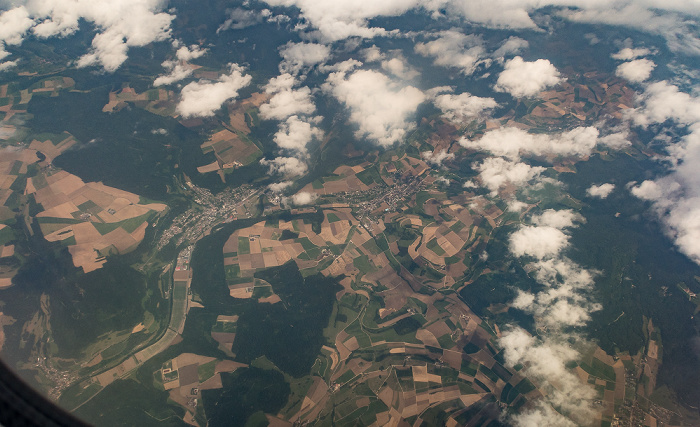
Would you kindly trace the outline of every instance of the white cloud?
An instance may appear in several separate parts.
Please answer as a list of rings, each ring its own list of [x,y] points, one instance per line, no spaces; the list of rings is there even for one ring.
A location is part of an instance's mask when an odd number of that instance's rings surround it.
[[[192,82],[185,86],[181,92],[181,99],[177,106],[177,110],[183,117],[204,116],[212,116],[227,101],[238,96],[238,91],[249,84],[252,78],[250,75],[245,75],[243,68],[233,63],[230,67],[230,73],[221,76],[217,82],[204,81]]]
[[[451,184],[452,180],[443,176],[440,176],[435,179],[436,184],[437,183],[439,183],[448,186]]]
[[[233,28],[234,30],[247,28],[258,24],[271,15],[271,13],[267,8],[260,11],[256,10],[245,9],[237,7],[227,11],[228,17],[219,27],[217,30],[217,34],[221,31],[225,31]]]
[[[272,94],[292,89],[298,82],[296,77],[288,73],[283,73],[278,76],[271,78],[264,88],[266,93]]]
[[[607,198],[614,189],[616,185],[609,183],[605,183],[600,185],[593,185],[586,190],[586,192],[590,197],[594,197],[603,199]]]
[[[288,188],[293,185],[293,181],[281,181],[283,182],[274,183],[269,185],[268,188],[272,191],[276,193],[280,193],[287,189]]]
[[[528,97],[536,95],[541,91],[547,88],[558,84],[561,80],[559,71],[546,59],[539,59],[533,62],[524,61],[521,57],[518,56],[506,62],[505,67],[499,76],[494,89],[501,92],[506,92],[515,97]]]
[[[265,92],[274,94],[267,103],[260,106],[260,115],[265,119],[283,120],[293,115],[308,115],[313,113],[316,109],[311,96],[311,91],[309,87],[303,87],[296,89],[292,89],[297,80],[290,74],[286,73],[272,79],[265,88]]]
[[[439,32],[438,37],[434,40],[424,43],[417,43],[414,48],[415,52],[424,56],[435,58],[434,62],[436,65],[460,68],[465,75],[469,75],[473,74],[479,64],[487,64],[491,61],[486,58],[486,52],[481,37],[474,35],[467,35],[462,33],[455,29]]]
[[[278,157],[272,160],[261,159],[261,164],[269,167],[269,173],[273,175],[277,173],[287,177],[293,177],[302,175],[308,171],[308,167],[304,161],[294,157]]]
[[[168,85],[182,80],[188,77],[192,74],[193,70],[185,65],[178,63],[174,61],[164,61],[162,64],[163,67],[169,70],[168,74],[162,75],[158,77],[154,80],[153,85],[157,87],[159,86]]]
[[[360,138],[365,137],[376,142],[380,145],[386,147],[402,139],[408,130],[415,126],[409,121],[419,104],[425,100],[425,95],[419,90],[411,86],[402,86],[392,81],[382,73],[368,70],[358,70],[349,75],[341,71],[330,74],[323,87],[325,91],[331,94],[348,107],[350,111],[350,120],[359,126],[356,137]]]
[[[433,100],[434,105],[442,111],[444,117],[451,121],[460,123],[477,118],[482,118],[483,114],[499,106],[494,99],[475,96],[465,92],[458,95],[448,94],[441,94],[436,96]]]
[[[184,46],[179,47],[176,52],[176,56],[178,60],[185,61],[189,61],[193,59],[196,59],[206,54],[208,49],[203,49],[199,47],[201,46],[195,45],[191,45],[190,47]]]
[[[653,123],[662,123],[667,120],[671,119],[683,125],[689,125],[700,122],[700,101],[686,93],[680,91],[677,86],[672,85],[665,81],[661,81],[648,84],[639,100],[641,106],[631,112],[631,117],[635,124],[642,126],[647,126]]]
[[[289,42],[280,48],[280,54],[283,59],[279,66],[280,73],[288,73],[294,75],[299,74],[302,70],[324,62],[330,57],[330,48],[325,45],[314,43],[297,43]]]
[[[304,192],[300,192],[293,195],[291,198],[292,203],[297,206],[302,205],[307,205],[313,203],[318,197],[318,195],[314,193]]]
[[[445,10],[450,17],[459,16],[475,24],[503,28],[537,28],[529,14],[536,9],[549,6],[572,7],[576,10],[564,10],[561,15],[576,21],[624,25],[664,36],[672,49],[700,54],[700,41],[692,25],[698,25],[684,14],[698,14],[700,7],[695,2],[651,0],[640,3],[629,0],[589,0],[583,3],[575,0],[554,0],[539,2],[528,0],[431,0],[427,2],[416,0],[342,0],[334,2],[323,0],[264,0],[272,6],[297,6],[301,11],[301,19],[317,30],[309,32],[307,25],[297,25],[298,30],[307,32],[309,37],[315,37],[328,42],[346,39],[353,36],[367,38],[397,34],[398,30],[389,30],[379,27],[368,27],[368,20],[382,16],[396,16],[414,9],[424,10],[434,15],[440,15]],[[129,47],[146,45],[154,41],[167,40],[170,36],[170,23],[174,16],[160,11],[164,6],[162,0],[46,0],[42,1],[28,1],[24,7],[31,22],[24,20],[25,31],[33,26],[33,33],[39,37],[66,36],[77,31],[81,19],[88,21],[99,30],[93,40],[91,51],[80,59],[79,66],[101,65],[108,71],[114,71],[124,62]],[[231,28],[244,28],[262,21],[281,22],[290,19],[283,15],[273,16],[268,9],[255,11],[234,7],[219,30]],[[12,33],[21,39],[23,31]],[[20,22],[12,20],[9,28]]]
[[[636,123],[643,126],[672,120],[679,125],[687,127],[687,134],[671,142],[667,147],[669,154],[666,160],[671,164],[670,173],[655,180],[647,180],[630,190],[636,196],[653,202],[653,208],[666,227],[666,231],[681,251],[695,262],[700,264],[700,99],[679,91],[678,87],[662,81],[647,86],[640,100],[641,105],[631,113],[630,117]]]
[[[77,63],[79,67],[94,65],[100,65],[107,71],[114,72],[126,60],[129,47],[141,47],[153,42],[165,40],[170,37],[170,24],[174,16],[163,12],[157,12],[163,6],[159,0],[124,0],[87,2],[54,0],[44,3],[42,9],[50,9],[50,19],[42,22],[34,28],[34,33],[41,37],[69,34],[77,30],[79,17],[94,23],[99,30],[93,39],[90,52],[82,56]]]
[[[617,0],[613,2],[604,2],[587,7],[566,11],[561,14],[572,21],[625,26],[661,36],[665,38],[670,49],[696,55],[700,54],[700,41],[695,30],[698,23],[684,14],[698,15],[700,11],[700,5],[696,2],[651,0],[643,2],[636,2],[632,0]]]
[[[34,25],[34,21],[30,18],[27,10],[24,6],[20,6],[0,13],[0,61],[11,54],[5,50],[6,45],[17,45],[21,43],[27,31]],[[8,70],[16,65],[16,61],[7,61],[0,63],[0,71]]]
[[[382,69],[400,79],[405,80],[411,80],[420,74],[416,69],[409,65],[401,50],[393,50],[386,53],[382,52],[376,45],[361,50],[360,53],[363,57],[365,62],[370,63],[379,63]],[[337,69],[333,71],[351,71],[346,67],[342,67],[346,69]],[[356,65],[362,65],[358,61]]]
[[[538,226],[546,226],[561,229],[570,228],[575,226],[575,222],[582,222],[583,218],[581,215],[569,209],[561,210],[548,209],[537,215],[534,215],[531,219],[533,223]]]
[[[618,139],[607,140],[598,138],[599,132],[595,127],[579,127],[560,134],[531,134],[524,130],[512,127],[507,127],[489,131],[481,138],[473,141],[466,138],[461,138],[459,142],[463,147],[490,152],[495,155],[517,160],[522,156],[563,156],[584,157],[590,155],[596,144],[610,142],[618,144]]]
[[[527,208],[529,204],[522,202],[521,202],[515,199],[510,199],[512,200],[508,200],[508,202],[507,209],[512,212],[520,212]]]
[[[557,427],[576,427],[575,423],[554,410],[551,406],[539,403],[535,407],[527,409],[518,414],[511,417],[513,424],[520,427],[538,427],[542,426]]]
[[[631,142],[629,140],[629,133],[626,129],[622,131],[613,133],[600,137],[598,141],[599,144],[603,145],[615,150],[620,150],[625,148],[631,145]]]
[[[521,38],[515,36],[511,36],[505,41],[502,44],[495,52],[493,52],[492,56],[502,62],[505,56],[512,54],[516,54],[521,52],[529,47],[529,42]]]
[[[654,200],[661,199],[664,194],[664,190],[657,182],[650,180],[644,180],[640,185],[631,187],[631,193],[637,197],[646,200]],[[676,186],[673,190],[673,192],[677,192],[680,186]]]
[[[278,129],[273,138],[278,147],[283,150],[285,156],[269,161],[261,161],[268,165],[271,173],[280,173],[287,176],[303,175],[307,170],[307,144],[313,140],[323,138],[323,132],[315,125],[321,121],[322,117],[310,117],[316,108],[311,97],[311,91],[310,87],[293,88],[298,82],[296,77],[289,73],[285,73],[271,79],[265,87],[265,92],[273,94],[267,103],[260,106],[260,114],[262,118],[283,121],[278,125]],[[292,71],[298,72],[304,66],[311,63],[298,57],[299,61],[294,63],[301,68]],[[302,48],[294,52],[303,52],[307,48]],[[294,50],[300,45],[295,45]],[[290,155],[294,157],[284,157]]]
[[[368,19],[380,16],[396,16],[417,6],[418,0],[367,1],[357,0],[350,0],[331,2],[323,0],[263,0],[271,6],[296,6],[301,10],[303,17],[311,23],[318,31],[318,36],[324,40],[330,42],[345,39],[354,36],[366,38],[390,34],[385,28],[373,27],[368,27]]]
[[[648,48],[631,48],[627,47],[622,49],[618,52],[610,56],[614,59],[627,61],[646,56],[652,53]]]
[[[70,0],[55,0],[33,1],[29,0],[23,5],[0,13],[0,59],[6,55],[4,45],[17,45],[21,43],[26,33],[31,30],[37,38],[62,37],[75,33],[78,29],[81,18],[95,26],[97,32],[92,41],[90,51],[77,60],[77,66],[100,65],[107,71],[112,72],[119,68],[126,58],[129,47],[141,47],[153,42],[165,40],[170,37],[170,24],[174,16],[161,11],[164,5],[161,0],[98,0],[92,1]]]
[[[543,167],[533,167],[525,163],[515,162],[496,157],[491,157],[486,159],[480,164],[474,164],[473,167],[479,171],[479,178],[483,186],[489,189],[492,195],[496,195],[499,189],[509,184],[520,187],[539,177],[541,173],[547,169]]]
[[[9,70],[13,68],[17,65],[17,61],[3,61],[5,62],[0,62],[0,72]]]
[[[368,20],[379,16],[396,16],[413,9],[422,9],[437,17],[445,12],[449,18],[462,17],[471,23],[497,28],[524,29],[538,29],[530,15],[531,11],[550,6],[575,8],[561,12],[563,16],[578,21],[623,25],[663,35],[672,48],[692,49],[697,40],[692,29],[693,23],[677,12],[695,14],[700,13],[700,4],[688,1],[646,0],[642,2],[631,0],[552,0],[546,1],[520,0],[432,0],[428,1],[410,0],[342,0],[331,2],[324,0],[264,0],[267,4],[278,6],[297,6],[301,11],[302,17],[317,29],[318,36],[329,41],[341,40],[354,36],[366,38],[390,35],[390,31],[380,27],[368,27]]]
[[[177,60],[167,60],[162,63],[162,66],[168,70],[168,74],[160,76],[154,80],[154,86],[168,85],[184,79],[190,76],[194,69],[188,65],[187,61],[201,57],[207,52],[207,49],[202,49],[197,45],[193,45],[189,47],[185,46],[180,47],[176,52],[176,56]]]
[[[275,142],[280,148],[292,151],[304,156],[307,152],[306,145],[314,139],[320,139],[324,136],[322,131],[308,122],[299,118],[298,116],[293,115],[280,125],[279,129],[273,138]]]
[[[531,256],[540,259],[555,257],[559,255],[561,251],[568,246],[568,236],[559,229],[551,226],[523,226],[510,236],[510,251],[515,255],[519,257],[524,256]]]
[[[594,414],[591,405],[595,395],[593,388],[581,382],[577,376],[566,368],[566,363],[577,360],[581,355],[559,334],[549,334],[543,339],[534,338],[520,328],[513,328],[504,333],[498,342],[505,348],[504,355],[508,366],[522,364],[527,366],[525,372],[539,381],[541,387],[547,394],[544,401],[539,401],[537,405],[513,417],[514,424],[520,426],[571,426],[587,424]],[[568,418],[553,410],[552,405],[567,413]],[[571,418],[578,422],[572,422]]]
[[[410,80],[414,78],[420,74],[417,70],[410,66],[402,56],[398,55],[392,58],[382,61],[381,64],[382,69],[392,74],[398,78],[405,80]]]
[[[656,66],[654,62],[648,59],[636,59],[619,65],[616,70],[616,75],[625,79],[633,83],[640,83],[646,80],[650,77],[651,73]]]
[[[506,365],[511,366],[521,364],[525,366],[522,373],[535,380],[545,396],[536,405],[510,418],[511,423],[518,426],[533,426],[537,425],[570,426],[588,423],[594,413],[592,406],[595,393],[592,387],[581,382],[577,375],[565,367],[568,362],[580,360],[581,355],[578,349],[591,345],[585,339],[577,335],[571,328],[585,325],[590,319],[590,313],[601,308],[599,304],[591,301],[590,294],[594,284],[594,273],[583,268],[560,254],[568,245],[568,235],[561,230],[572,227],[585,219],[572,210],[557,211],[549,209],[531,217],[533,226],[523,226],[510,236],[510,251],[516,256],[530,256],[538,259],[524,266],[532,277],[545,288],[535,293],[520,291],[511,305],[534,316],[538,334],[536,338],[517,326],[506,329],[499,341],[504,350]]]
[[[441,166],[444,161],[454,159],[454,153],[449,153],[444,149],[434,153],[433,152],[427,151],[421,153],[421,157],[428,163],[438,166]]]
[[[22,43],[24,36],[29,29],[34,25],[34,21],[30,18],[28,10],[23,6],[19,6],[0,13],[0,41],[7,45],[18,45]]]
[[[365,62],[371,63],[372,62],[377,62],[382,60],[386,57],[376,45],[370,47],[362,50],[361,53],[363,55]]]

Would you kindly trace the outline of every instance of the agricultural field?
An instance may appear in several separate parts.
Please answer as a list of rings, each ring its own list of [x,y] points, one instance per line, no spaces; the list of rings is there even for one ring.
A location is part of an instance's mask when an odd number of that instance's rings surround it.
[[[336,408],[335,422],[339,425],[380,425],[419,416],[428,423],[436,420],[432,417],[441,416],[450,423],[461,423],[473,408],[488,409],[494,395],[516,408],[542,395],[525,377],[505,367],[495,342],[500,333],[497,326],[489,325],[460,303],[454,291],[465,285],[454,280],[464,276],[468,266],[463,262],[470,249],[489,237],[473,220],[491,213],[495,224],[502,212],[483,204],[465,208],[437,192],[416,195],[416,208],[421,214],[388,214],[368,231],[348,207],[325,208],[320,226],[299,219],[266,221],[234,231],[223,244],[223,263],[230,296],[237,299],[254,299],[259,303],[286,304],[285,296],[275,294],[256,299],[260,288],[267,285],[257,277],[260,272],[294,263],[302,275],[320,274],[339,278],[342,289],[337,292],[328,326],[322,331],[326,342],[312,367],[313,383],[304,394],[289,399],[298,402],[286,411],[292,421],[308,421],[324,417],[332,401],[345,403]],[[211,334],[225,351],[235,342],[238,318],[219,316]],[[449,413],[440,415],[426,410],[442,406],[451,408]],[[463,349],[472,347],[478,351],[467,354]],[[410,272],[401,262],[414,264]],[[413,236],[404,241],[398,240],[401,235]],[[416,286],[417,280],[431,285]]]
[[[240,135],[227,129],[223,129],[215,133],[201,146],[203,153],[213,152],[217,159],[212,163],[198,168],[199,173],[204,173],[215,172],[224,173],[233,169],[248,165],[258,160],[262,155],[262,151],[251,141],[247,138],[244,134]]]
[[[143,240],[148,222],[156,214],[165,210],[167,206],[157,203],[143,203],[138,195],[96,183],[86,183],[76,176],[63,171],[47,169],[27,179],[26,194],[32,195],[40,210],[35,217],[46,240],[53,242],[58,240],[67,247],[72,256],[74,265],[81,268],[86,272],[92,271],[104,264],[106,256],[110,254],[126,253],[133,249]]]
[[[176,96],[174,92],[169,90],[158,88],[151,89],[138,94],[134,88],[127,86],[118,91],[113,91],[109,93],[109,102],[102,107],[102,112],[112,113],[120,110],[125,107],[130,103],[142,108],[149,112],[163,116],[174,116],[176,113],[175,109],[176,105]]]

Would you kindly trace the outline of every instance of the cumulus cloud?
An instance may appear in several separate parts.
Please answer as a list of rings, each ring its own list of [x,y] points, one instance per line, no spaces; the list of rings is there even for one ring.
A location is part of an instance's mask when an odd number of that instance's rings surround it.
[[[48,0],[44,1],[26,1],[24,5],[13,8],[0,13],[0,59],[8,54],[3,47],[7,45],[19,45],[29,30],[38,38],[63,37],[75,33],[82,19],[95,26],[97,32],[92,41],[90,51],[77,60],[78,67],[94,65],[102,66],[106,71],[113,72],[127,59],[127,52],[130,47],[141,47],[153,42],[165,40],[170,37],[170,24],[174,16],[161,11],[164,5],[161,0],[101,0],[91,1],[65,0]]]
[[[651,73],[656,66],[654,62],[648,59],[636,59],[631,61],[620,64],[616,70],[616,75],[625,79],[633,83],[640,83],[646,80],[650,77]]]
[[[556,411],[550,406],[540,403],[538,403],[534,408],[528,409],[510,418],[514,425],[525,427],[537,427],[546,425],[552,427],[575,427],[576,424]]]
[[[561,15],[572,21],[624,26],[664,37],[670,49],[696,55],[700,54],[700,41],[695,30],[697,21],[687,19],[687,14],[697,15],[700,11],[700,5],[695,2],[653,0],[642,2],[637,2],[630,0],[619,0],[612,2],[604,2],[593,6],[564,11]]]
[[[540,214],[532,217],[533,226],[523,226],[511,234],[509,244],[511,253],[519,257],[526,256],[531,256],[541,260],[547,258],[557,257],[568,245],[569,236],[561,230],[572,227],[575,221],[582,221],[580,215],[570,210],[565,210],[557,211],[549,209]]]
[[[293,115],[280,125],[279,129],[274,136],[274,141],[279,147],[296,153],[300,155],[305,155],[307,151],[306,145],[314,139],[319,139],[323,137],[323,132],[319,129],[308,122],[299,118],[298,116]]]
[[[309,87],[294,88],[298,83],[298,78],[289,73],[284,73],[271,79],[265,87],[265,92],[273,95],[266,104],[260,106],[260,114],[262,118],[282,121],[279,125],[273,139],[284,155],[273,160],[262,162],[269,166],[269,172],[273,174],[280,173],[286,176],[298,176],[307,172],[307,144],[315,139],[321,139],[324,132],[315,125],[323,118],[319,116],[311,117],[316,108],[311,96],[311,91]],[[311,64],[310,60],[305,62],[300,57],[298,62],[294,62],[294,72],[298,71],[306,64]],[[292,47],[288,44],[289,49],[297,49],[299,45]],[[306,48],[301,48],[298,52],[304,52]]]
[[[625,141],[620,141],[620,138],[599,138],[599,131],[594,127],[580,127],[558,134],[531,134],[524,130],[512,127],[491,130],[478,140],[460,139],[459,143],[465,147],[489,152],[495,155],[504,157],[514,160],[519,160],[521,156],[535,156],[554,157],[559,156],[584,157],[590,155],[597,144],[603,144],[613,148],[621,148],[629,143],[622,145]]]
[[[230,65],[230,73],[221,76],[217,82],[205,81],[191,82],[182,89],[181,94],[181,99],[177,106],[177,111],[184,117],[191,117],[198,116],[203,117],[212,116],[227,101],[238,96],[238,91],[249,84],[253,77],[244,74],[244,69],[236,64]]]
[[[630,189],[632,194],[637,197],[642,199],[651,201],[660,199],[663,197],[665,189],[658,183],[654,181],[650,180],[646,180],[637,186],[633,182]],[[672,192],[676,192],[680,189],[680,185],[676,185],[672,188]]]
[[[517,256],[531,256],[540,259],[557,256],[568,246],[568,237],[564,232],[557,228],[549,226],[525,226],[514,232],[510,237],[510,251]]]
[[[686,127],[687,133],[667,146],[668,156],[665,160],[670,164],[670,173],[654,180],[648,180],[630,188],[633,195],[651,201],[653,208],[665,226],[667,234],[672,238],[679,250],[697,263],[700,263],[700,187],[700,123],[700,99],[682,92],[674,85],[662,81],[647,85],[643,94],[640,98],[640,106],[630,113],[629,117],[635,123],[644,127],[665,122],[671,120],[680,126]]]
[[[530,15],[533,11],[550,6],[574,8],[562,12],[562,16],[578,21],[623,25],[663,35],[672,48],[690,47],[697,40],[692,31],[692,22],[687,22],[682,15],[675,12],[698,14],[700,7],[696,2],[654,0],[639,2],[632,0],[614,0],[608,1],[594,0],[583,2],[579,0],[554,0],[534,2],[530,0],[432,0],[428,2],[417,0],[398,0],[384,1],[362,0],[345,0],[333,2],[322,0],[264,0],[267,4],[275,6],[295,6],[300,9],[302,17],[317,29],[318,36],[329,41],[335,41],[354,36],[366,38],[391,35],[390,31],[380,27],[369,27],[368,20],[382,16],[396,16],[413,9],[421,8],[434,15],[441,15],[445,13],[451,17],[461,17],[472,23],[495,28],[526,29],[538,29]]]
[[[504,69],[500,74],[494,89],[501,92],[506,92],[515,97],[528,97],[536,95],[541,91],[547,88],[555,85],[562,81],[559,71],[547,59],[539,59],[533,62],[524,61],[521,57],[518,56],[506,62]]]
[[[197,45],[193,45],[188,48],[187,46],[181,46],[176,52],[176,60],[166,60],[161,64],[169,73],[155,78],[154,86],[168,85],[184,79],[192,75],[193,69],[187,62],[190,60],[198,58],[204,55],[207,51],[207,49],[202,49]]]
[[[627,61],[646,56],[652,53],[648,48],[631,48],[627,47],[622,49],[618,52],[610,56],[614,59]]]
[[[479,173],[479,178],[483,186],[489,189],[492,195],[496,195],[501,188],[507,185],[521,186],[526,184],[539,177],[541,173],[547,169],[543,167],[534,167],[525,163],[509,161],[498,157],[491,157],[486,159],[480,164],[474,164],[473,166]]]
[[[280,174],[289,178],[302,175],[307,172],[308,168],[306,163],[298,158],[294,157],[277,157],[276,159],[270,160],[263,159],[260,161],[262,165],[268,166],[270,174]]]
[[[464,34],[455,29],[439,32],[436,39],[429,42],[422,43],[417,43],[414,48],[415,52],[426,57],[433,57],[435,65],[459,68],[465,75],[469,75],[473,74],[477,67],[482,63],[487,65],[490,61],[487,57],[483,41],[480,36]]]
[[[526,372],[541,383],[540,387],[546,391],[547,395],[544,401],[540,401],[534,406],[513,417],[511,421],[514,425],[531,427],[544,425],[560,427],[581,424],[587,424],[594,413],[590,405],[596,394],[591,387],[582,383],[575,374],[566,369],[566,363],[577,360],[581,355],[560,336],[548,337],[543,340],[531,336],[519,328],[514,328],[505,332],[499,342],[505,348],[504,355],[508,366],[519,364],[528,365]],[[567,413],[575,422],[554,410],[553,406]]]
[[[561,15],[571,20],[628,26],[664,36],[672,49],[700,54],[700,40],[693,29],[694,22],[685,18],[684,14],[700,12],[700,6],[693,2],[650,0],[641,4],[632,0],[594,1],[583,3],[574,0],[534,2],[530,0],[480,0],[467,2],[458,0],[432,0],[428,2],[413,0],[374,1],[370,0],[347,0],[332,2],[321,0],[264,0],[270,6],[297,6],[301,12],[301,19],[315,29],[307,35],[329,42],[355,37],[367,38],[393,35],[399,31],[369,26],[369,20],[382,16],[397,16],[415,8],[439,15],[445,12],[449,15],[462,17],[473,23],[500,28],[538,28],[529,14],[539,8],[550,6],[566,7],[571,6],[576,9],[562,11]],[[29,1],[24,7],[31,22],[25,20],[27,29],[33,26],[33,33],[39,37],[65,36],[76,32],[81,18],[92,23],[99,31],[93,40],[91,51],[80,59],[79,66],[100,65],[109,71],[114,71],[124,62],[129,47],[138,46],[169,38],[172,15],[160,11],[165,4],[160,0],[102,0],[89,2],[74,0]],[[290,19],[283,15],[273,16],[269,10],[254,11],[235,7],[229,11],[227,19],[218,30],[242,28],[264,21],[279,22]],[[308,31],[307,25],[298,25],[299,31]],[[12,20],[12,25],[19,22]]]
[[[266,9],[260,10],[261,11],[255,10],[245,9],[238,7],[227,11],[229,17],[218,27],[217,33],[231,29],[237,30],[247,28],[262,23],[264,19],[270,16],[271,14],[270,10]]]
[[[291,198],[292,203],[297,206],[302,205],[307,205],[313,203],[318,197],[318,195],[314,193],[304,192],[300,192],[293,195]]]
[[[283,120],[293,115],[308,115],[313,113],[316,109],[311,96],[311,91],[310,87],[292,88],[296,83],[295,77],[288,73],[286,73],[272,79],[265,87],[265,92],[274,94],[267,103],[260,106],[260,113],[262,118],[266,119]]]
[[[34,25],[34,21],[29,17],[29,13],[25,7],[21,6],[0,13],[0,61],[11,54],[5,50],[7,45],[19,45],[23,40],[24,36],[29,29]],[[17,60],[0,62],[0,71],[6,71],[16,66]]]
[[[400,79],[407,80],[411,80],[420,74],[416,69],[410,66],[400,50],[393,50],[386,53],[382,52],[378,47],[373,45],[372,47],[364,49],[360,52],[364,58],[364,61],[368,63],[375,63],[379,62],[382,69]]]
[[[525,267],[532,277],[544,287],[537,292],[520,291],[511,305],[534,316],[538,334],[537,338],[517,326],[506,329],[499,341],[504,350],[504,357],[508,366],[525,365],[524,373],[537,382],[545,397],[527,410],[511,417],[511,423],[519,426],[542,425],[569,426],[587,423],[593,414],[592,405],[595,393],[591,387],[582,383],[575,373],[566,368],[567,363],[581,358],[578,348],[588,345],[584,339],[573,332],[571,327],[585,325],[590,319],[590,313],[600,309],[600,305],[591,300],[590,294],[594,284],[594,273],[583,268],[561,254],[568,245],[568,236],[563,230],[573,227],[584,219],[577,213],[571,210],[556,211],[549,209],[531,217],[532,225],[522,226],[510,236],[510,252],[517,257],[534,257],[535,261],[529,263]]]
[[[13,68],[17,65],[17,61],[3,61],[5,62],[0,62],[0,72],[9,70]]]
[[[683,125],[689,125],[700,122],[700,101],[688,94],[680,91],[678,87],[665,81],[660,81],[648,84],[639,100],[641,106],[632,111],[630,116],[635,124],[645,127],[654,123],[662,123],[667,120],[671,119]]]
[[[620,150],[630,146],[632,144],[629,140],[629,133],[626,129],[621,131],[613,133],[600,137],[598,141],[599,144],[615,150]]]
[[[610,183],[605,183],[600,185],[593,185],[586,190],[587,196],[603,199],[607,198],[615,188],[615,185]]]
[[[427,151],[421,153],[421,156],[427,163],[432,164],[437,166],[441,166],[444,161],[454,159],[454,153],[449,153],[444,149],[437,152],[433,152]]]
[[[409,65],[403,56],[397,54],[395,57],[382,61],[381,64],[382,69],[392,74],[398,78],[405,80],[409,80],[413,79],[420,74],[417,70]]]
[[[386,57],[376,45],[370,47],[362,50],[361,52],[364,58],[365,62],[371,63],[372,62],[377,62],[382,60]]]
[[[416,109],[425,99],[424,93],[412,86],[404,86],[394,82],[385,75],[377,71],[365,70],[358,70],[349,75],[341,71],[331,73],[323,87],[326,92],[331,94],[344,104],[350,111],[350,120],[359,127],[355,134],[359,138],[365,137],[376,142],[382,146],[387,147],[402,139],[408,130],[415,126],[409,121]]]
[[[288,188],[293,185],[293,181],[281,181],[283,182],[274,183],[269,185],[268,187],[271,191],[276,193],[280,193],[287,189]]]
[[[197,45],[192,45],[188,47],[186,46],[180,46],[176,52],[176,56],[178,60],[183,61],[189,61],[193,59],[197,59],[207,53],[207,49],[203,49]]]
[[[581,215],[569,209],[561,210],[547,209],[541,213],[532,217],[531,220],[535,225],[553,227],[553,228],[562,229],[574,227],[576,222],[581,222],[584,220]]]
[[[332,2],[321,0],[263,0],[271,6],[296,6],[302,11],[302,16],[316,28],[318,37],[329,42],[346,39],[353,36],[369,38],[391,34],[386,29],[379,27],[368,27],[368,19],[380,16],[397,16],[419,5],[417,0],[379,1],[361,1],[356,0]]]
[[[303,42],[299,43],[289,42],[280,48],[280,54],[283,59],[279,66],[280,73],[287,73],[295,75],[301,72],[302,70],[324,62],[330,57],[330,48],[326,45],[315,43],[307,43]]]
[[[502,44],[494,53],[493,51],[492,57],[496,58],[499,62],[503,60],[505,56],[512,54],[516,54],[521,52],[529,47],[529,42],[521,38],[514,36],[512,36],[505,40]]]
[[[9,54],[5,49],[5,45],[19,45],[23,40],[24,36],[29,29],[34,25],[34,21],[29,17],[29,13],[25,7],[20,6],[9,10],[5,11],[0,14],[0,59],[6,58]]]
[[[129,47],[141,47],[156,41],[167,40],[170,36],[170,24],[174,16],[163,12],[157,12],[162,6],[162,2],[157,0],[130,0],[85,2],[56,0],[45,3],[42,9],[50,14],[50,18],[44,20],[34,28],[34,33],[41,37],[47,37],[71,33],[77,30],[79,17],[93,22],[99,30],[93,39],[90,51],[79,59],[77,63],[79,67],[98,65],[111,72],[119,68],[126,59]]]
[[[478,97],[465,92],[457,95],[451,94],[437,94],[433,99],[434,105],[442,111],[445,118],[451,121],[459,123],[475,119],[481,118],[489,111],[499,106],[493,98]]]
[[[509,201],[508,199],[507,209],[512,212],[520,212],[527,208],[529,204],[522,202],[521,202],[515,199],[510,199]]]

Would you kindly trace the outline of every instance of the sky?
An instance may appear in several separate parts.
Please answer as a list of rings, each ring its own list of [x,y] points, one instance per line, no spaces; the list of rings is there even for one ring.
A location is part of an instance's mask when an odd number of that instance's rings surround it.
[[[276,157],[262,161],[278,182],[270,187],[283,193],[291,180],[309,171],[309,146],[325,138],[317,101],[323,97],[333,98],[344,108],[357,137],[384,149],[400,145],[416,126],[415,117],[420,106],[428,104],[440,111],[445,119],[457,124],[488,120],[500,106],[496,94],[510,100],[536,99],[541,92],[567,81],[566,71],[556,67],[552,57],[531,58],[527,34],[555,31],[550,19],[543,18],[544,7],[551,16],[572,22],[617,26],[658,37],[672,53],[695,59],[700,53],[700,2],[676,0],[336,0],[267,0],[242,4],[219,18],[218,32],[233,31],[264,23],[290,26],[300,37],[279,47],[279,71],[259,88],[270,97],[260,108],[261,118],[275,123]],[[614,192],[625,191],[647,202],[678,250],[700,265],[700,91],[679,82],[657,57],[657,49],[626,38],[609,59],[615,63],[615,75],[627,81],[640,95],[615,128],[604,122],[546,134],[532,134],[513,126],[488,130],[480,139],[460,138],[459,145],[483,157],[471,165],[478,177],[463,184],[465,188],[484,187],[490,197],[498,197],[506,187],[533,189],[546,185],[562,185],[544,173],[556,158],[584,159],[600,148],[615,151],[627,149],[633,129],[654,129],[672,124],[684,131],[666,142],[666,154],[657,160],[665,166],[665,174],[623,186],[592,181],[585,194],[591,199],[604,199]],[[548,331],[536,338],[514,325],[506,329],[500,342],[509,366],[523,364],[547,393],[533,410],[512,415],[511,422],[520,426],[581,424],[591,417],[594,394],[565,368],[589,343],[571,330],[586,323],[601,304],[590,296],[597,273],[567,258],[571,232],[586,219],[570,210],[546,211],[526,215],[524,223],[508,237],[510,255],[524,263],[544,289],[537,293],[521,292],[511,304],[535,316],[539,326]],[[177,110],[182,117],[212,117],[253,83],[253,71],[232,61],[217,79],[193,79],[194,64],[209,53],[207,47],[185,44],[173,35],[172,24],[179,12],[163,0],[34,0],[0,2],[0,72],[12,70],[23,58],[9,51],[31,37],[42,39],[66,37],[77,32],[83,20],[97,28],[88,49],[75,59],[74,65],[108,73],[121,69],[131,49],[159,41],[172,44],[172,53],[152,85],[173,88],[179,95]],[[420,77],[415,56],[464,78],[483,79],[493,97],[455,91],[455,86],[427,87]],[[380,27],[375,18],[398,16],[408,12],[418,13],[442,24],[440,31],[405,31]],[[373,42],[384,38],[412,40],[411,50],[382,50]],[[421,155],[436,170],[455,158],[454,153],[427,151]],[[478,29],[507,29],[511,32],[495,45],[484,41]],[[299,192],[288,197],[296,206],[314,202],[314,195]],[[513,198],[508,205],[517,212],[525,205]]]

